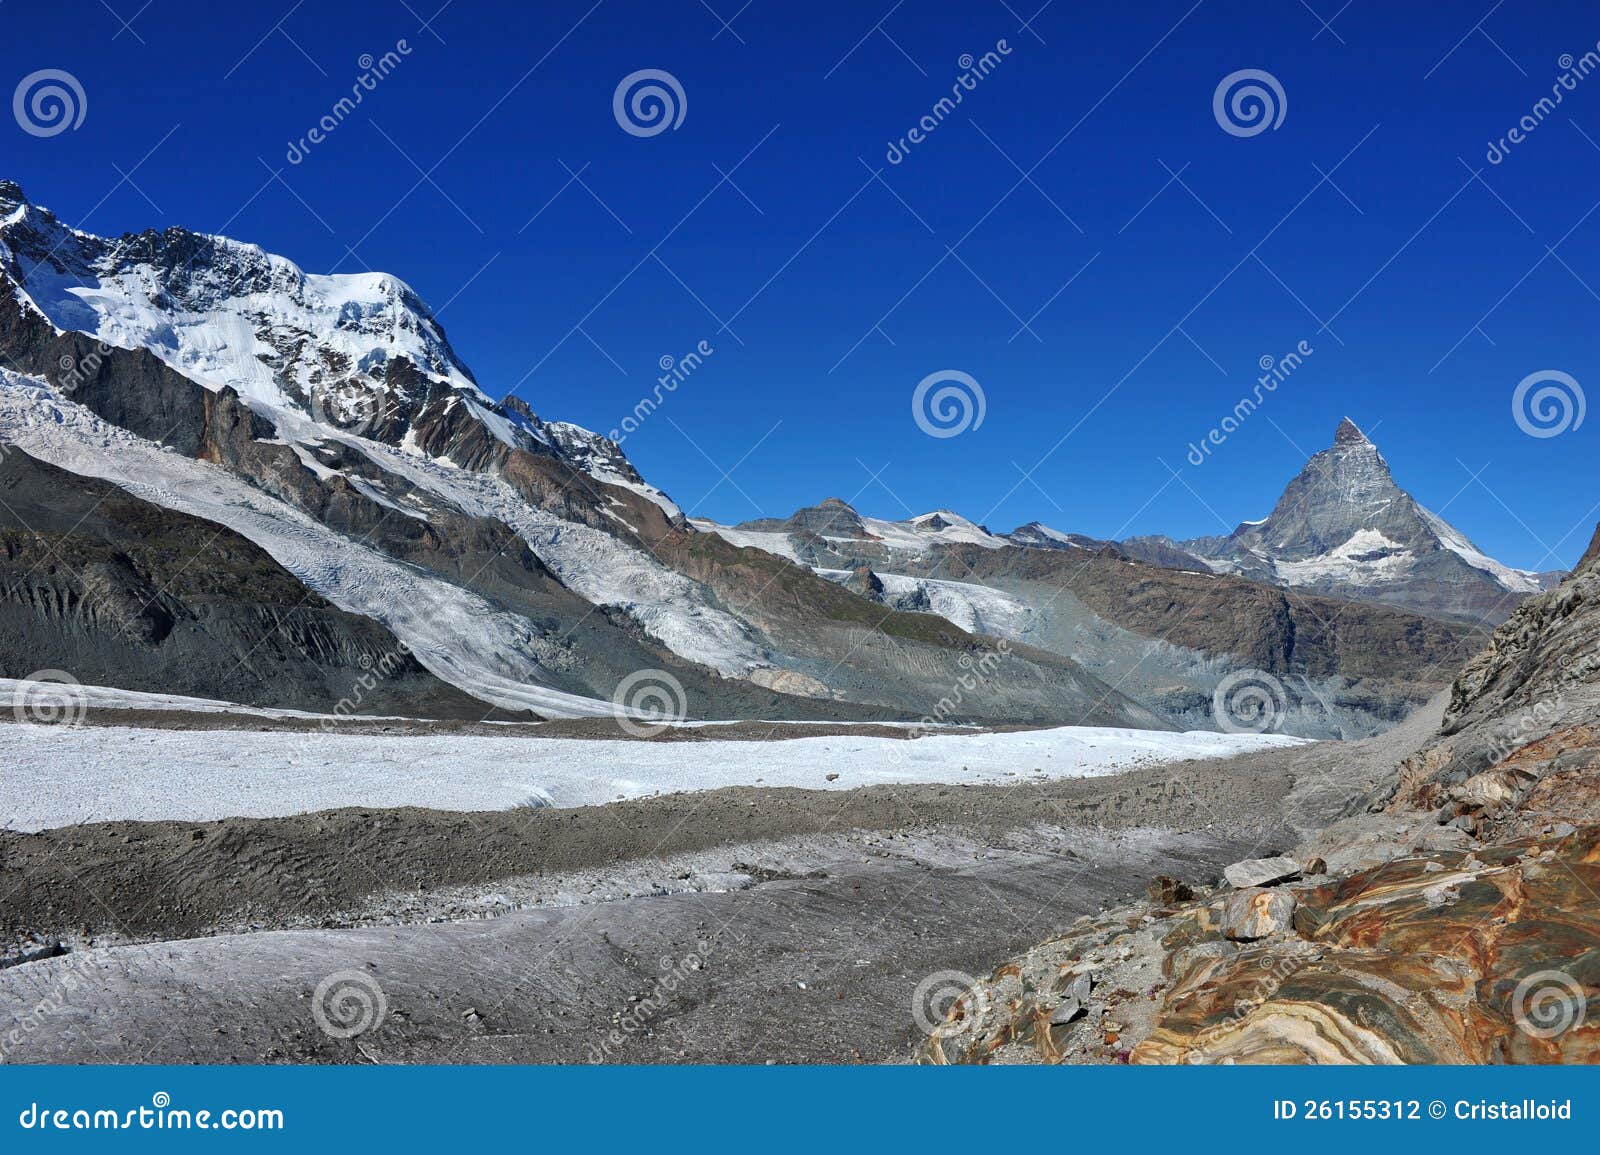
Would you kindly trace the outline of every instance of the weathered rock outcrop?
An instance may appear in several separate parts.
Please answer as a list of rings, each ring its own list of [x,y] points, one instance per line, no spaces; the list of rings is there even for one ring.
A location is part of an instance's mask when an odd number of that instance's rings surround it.
[[[1066,933],[1001,967],[960,1000],[918,1053],[925,1062],[1045,1061],[1167,1063],[1600,1063],[1600,709],[1600,552],[1594,546],[1563,586],[1525,602],[1456,680],[1442,727],[1362,807],[1313,837],[1294,857],[1337,874],[1295,881],[1290,862],[1268,868],[1257,861],[1228,867],[1228,878],[1249,888],[1206,893],[1182,903],[1176,885],[1153,889],[1150,902],[1082,920]],[[1082,1008],[1070,993],[1086,973],[1094,976],[1095,999]]]

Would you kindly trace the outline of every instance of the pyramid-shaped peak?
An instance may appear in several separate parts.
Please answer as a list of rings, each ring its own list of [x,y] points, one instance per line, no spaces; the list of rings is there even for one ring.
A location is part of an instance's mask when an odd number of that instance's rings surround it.
[[[1371,444],[1360,429],[1347,415],[1341,421],[1336,430],[1334,440],[1334,445]]]

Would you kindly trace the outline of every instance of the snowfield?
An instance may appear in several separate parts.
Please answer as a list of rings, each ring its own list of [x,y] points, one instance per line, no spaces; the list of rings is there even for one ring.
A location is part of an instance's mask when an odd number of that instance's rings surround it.
[[[421,807],[465,811],[498,810],[523,805],[570,807],[668,793],[753,784],[839,790],[882,784],[945,783],[975,785],[1115,774],[1142,766],[1301,745],[1306,740],[1289,737],[1077,727],[1025,732],[941,734],[914,739],[856,736],[821,736],[772,741],[651,742],[523,737],[403,736],[276,732],[182,731],[97,726],[33,726],[0,722],[0,819],[16,830],[35,831],[78,823],[120,820],[202,821],[231,816],[274,817],[341,807]]]

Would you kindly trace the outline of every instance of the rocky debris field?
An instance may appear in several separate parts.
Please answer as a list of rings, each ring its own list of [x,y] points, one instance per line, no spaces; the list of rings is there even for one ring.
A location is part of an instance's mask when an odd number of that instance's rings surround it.
[[[1085,917],[1067,933],[1006,964],[961,998],[918,1054],[923,1062],[1344,1063],[1600,1062],[1600,1015],[1587,1016],[1587,1005],[1600,991],[1600,915],[1592,898],[1600,883],[1600,827],[1567,829],[1484,847],[1454,830],[1455,838],[1395,830],[1397,857],[1337,880],[1299,875],[1269,887],[1191,889],[1170,879],[1154,884],[1146,902],[1105,915]]]
[[[956,999],[916,1057],[930,1063],[1051,1062],[1216,1063],[1595,1063],[1600,1059],[1600,675],[1600,550],[1594,544],[1572,579],[1521,606],[1456,680],[1438,729],[1325,828],[1311,831],[1290,855],[1231,864],[1219,879],[1153,881],[1145,900],[1092,917],[1006,963]],[[1323,791],[1323,802],[1338,810],[1337,791]]]

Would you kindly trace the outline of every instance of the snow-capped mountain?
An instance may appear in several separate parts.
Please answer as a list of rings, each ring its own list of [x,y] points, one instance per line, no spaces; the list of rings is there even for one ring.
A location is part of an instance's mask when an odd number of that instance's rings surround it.
[[[1468,627],[1383,606],[1352,605],[1309,593],[1290,598],[1271,585],[1217,573],[1174,543],[1158,538],[1111,542],[1031,523],[1003,536],[948,510],[894,522],[863,515],[840,499],[830,498],[793,514],[724,526],[699,518],[694,525],[751,555],[759,552],[782,559],[793,570],[806,569],[887,610],[938,618],[969,631],[1069,657],[1182,728],[1209,725],[1216,689],[1231,675],[1271,674],[1284,698],[1286,732],[1316,737],[1360,736],[1390,725],[1440,686],[1471,645]],[[1337,633],[1324,625],[1338,619]]]
[[[469,715],[491,709],[546,717],[606,715],[660,706],[697,717],[919,718],[996,642],[928,614],[890,612],[783,558],[744,550],[692,527],[672,501],[642,478],[615,443],[569,422],[544,420],[519,398],[491,401],[416,291],[388,273],[317,275],[248,243],[176,228],[106,239],[72,228],[0,180],[0,483],[31,500],[29,517],[0,503],[0,677],[27,677],[46,667],[120,689],[202,696],[218,685],[246,704]],[[965,690],[957,719],[1031,720],[1167,728],[1157,716],[1055,652],[1009,654],[1015,676]],[[880,525],[907,552],[926,542],[986,540],[987,532],[948,515]],[[337,704],[337,693],[380,663],[406,679]]]
[[[482,391],[425,302],[402,280],[385,273],[315,275],[252,244],[175,227],[106,239],[69,227],[48,209],[32,204],[13,182],[0,181],[0,272],[14,285],[17,302],[47,320],[56,331],[84,333],[113,348],[148,351],[184,377],[212,391],[230,387],[254,412],[286,412],[386,443],[412,447],[468,468],[502,464],[507,450],[516,448],[558,456],[601,480],[623,485],[661,502],[662,494],[645,484],[614,443],[572,424],[543,422],[520,398],[497,404]]]
[[[1286,586],[1409,607],[1426,613],[1496,622],[1504,619],[1523,598],[1551,585],[1560,576],[1513,569],[1485,555],[1467,537],[1400,488],[1379,450],[1347,417],[1338,425],[1332,446],[1314,456],[1286,488],[1268,518],[1243,523],[1226,537],[1205,537],[1179,544],[1214,570]]]

